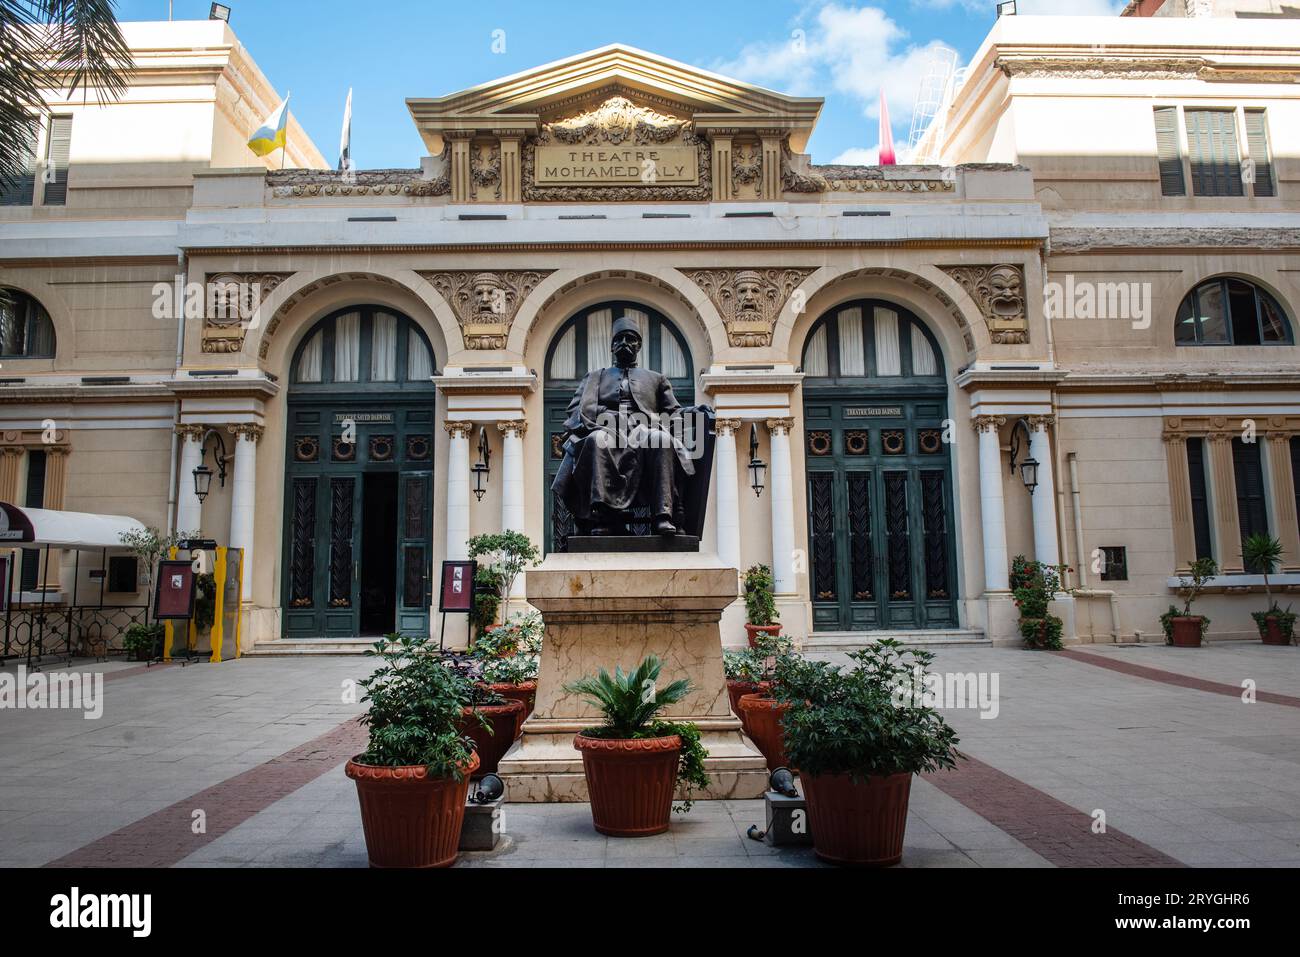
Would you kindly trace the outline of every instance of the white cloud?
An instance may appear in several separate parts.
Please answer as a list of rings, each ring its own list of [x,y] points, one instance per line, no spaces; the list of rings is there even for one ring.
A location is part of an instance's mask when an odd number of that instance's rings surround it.
[[[794,95],[808,96],[826,92],[829,87],[858,101],[865,117],[877,118],[879,93],[883,86],[895,124],[910,116],[922,75],[935,48],[947,48],[938,40],[921,45],[907,43],[907,33],[878,7],[853,7],[830,3],[817,8],[811,22],[798,26],[789,39],[779,42],[756,43],[745,46],[735,59],[713,65],[715,71]]]
[[[831,160],[831,164],[856,165],[870,166],[877,165],[879,158],[879,146],[870,148],[855,147],[844,151]]]

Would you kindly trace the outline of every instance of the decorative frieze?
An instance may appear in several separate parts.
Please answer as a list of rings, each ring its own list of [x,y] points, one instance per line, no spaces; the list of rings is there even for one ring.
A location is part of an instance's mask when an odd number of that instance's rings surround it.
[[[734,347],[765,347],[771,345],[774,326],[782,308],[798,286],[814,272],[814,268],[768,268],[756,269],[712,268],[708,269],[682,269],[683,273],[704,291],[721,316],[727,331],[729,344]]]
[[[441,196],[450,194],[450,180],[447,172],[448,164],[444,162],[442,175],[428,179],[420,169],[350,170],[346,171],[305,169],[267,171],[267,184],[274,198],[297,198],[327,196],[367,198],[377,196]]]
[[[495,271],[423,271],[419,274],[432,284],[447,302],[456,316],[466,348],[473,350],[493,350],[505,348],[510,328],[522,302],[552,271],[522,270],[499,270]]]
[[[1017,264],[972,265],[943,266],[939,267],[958,282],[976,303],[985,319],[992,341],[997,344],[1021,344],[1029,342],[1028,320],[1023,267]]]

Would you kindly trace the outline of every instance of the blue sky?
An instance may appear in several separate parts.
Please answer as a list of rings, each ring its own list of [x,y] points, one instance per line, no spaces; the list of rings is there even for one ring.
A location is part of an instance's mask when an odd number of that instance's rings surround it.
[[[291,110],[332,164],[336,160],[343,105],[349,85],[354,89],[353,156],[358,168],[415,167],[424,149],[403,102],[407,96],[439,96],[616,41],[792,94],[824,97],[827,103],[809,148],[815,162],[872,162],[878,142],[878,97],[885,87],[896,145],[906,143],[918,84],[935,46],[951,47],[965,64],[995,21],[995,0],[876,0],[870,3],[839,2],[624,0],[440,3],[411,0],[374,0],[369,4],[336,0],[231,0],[233,29],[280,93],[292,90]],[[1110,14],[1124,4],[1110,0],[1019,0],[1020,13]],[[122,20],[166,20],[168,0],[117,0]],[[206,19],[210,0],[174,0],[175,19]],[[504,31],[504,52],[493,52],[494,31]]]

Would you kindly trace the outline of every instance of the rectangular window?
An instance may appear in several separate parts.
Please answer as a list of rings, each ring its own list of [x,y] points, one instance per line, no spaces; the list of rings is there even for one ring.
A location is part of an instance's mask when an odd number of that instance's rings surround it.
[[[43,206],[66,205],[72,122],[72,116],[51,116],[45,158]]]
[[[1155,107],[1154,113],[1157,153],[1162,196],[1186,196],[1186,189],[1178,129],[1177,107]]]
[[[1262,109],[1245,109],[1244,114],[1245,126],[1249,156],[1253,169],[1253,196],[1258,197],[1271,197],[1275,195],[1267,129],[1266,111]]]
[[[1126,546],[1102,546],[1101,549],[1103,562],[1100,577],[1102,581],[1128,581],[1127,568]]]
[[[1269,534],[1265,487],[1259,443],[1233,439],[1232,452],[1241,537],[1243,541],[1254,534]]]
[[[1209,506],[1207,490],[1206,468],[1204,438],[1190,438],[1186,441],[1191,497],[1191,503],[1196,559],[1212,557]]]
[[[38,450],[28,452],[27,480],[25,489],[24,506],[28,508],[44,508],[46,460],[46,452]],[[24,591],[33,591],[38,587],[43,549],[23,549],[22,556],[20,580],[20,589]]]
[[[33,202],[35,179],[35,137],[30,135],[18,154],[19,166],[25,171],[14,183],[0,183],[0,206],[31,206]]]
[[[117,593],[133,593],[138,591],[137,560],[135,556],[114,556],[109,558],[109,563],[107,571],[107,591]]]
[[[1195,196],[1244,196],[1236,128],[1236,110],[1186,110],[1184,115],[1187,131],[1193,190]]]

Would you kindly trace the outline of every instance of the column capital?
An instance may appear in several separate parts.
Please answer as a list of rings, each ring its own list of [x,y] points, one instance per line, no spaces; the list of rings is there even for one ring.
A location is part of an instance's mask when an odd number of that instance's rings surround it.
[[[978,432],[991,432],[996,433],[999,428],[1005,424],[1006,420],[1005,416],[991,415],[980,415],[972,418],[972,427]]]
[[[466,421],[446,421],[443,428],[448,432],[452,439],[463,439],[467,438],[473,427],[473,423]]]
[[[206,431],[206,426],[195,424],[180,424],[175,427],[175,433],[185,440],[197,442],[201,441]]]
[[[768,418],[765,423],[768,430],[773,434],[782,435],[788,434],[793,428],[795,420],[791,417],[783,417],[779,418]]]
[[[1031,432],[1036,431],[1041,431],[1045,432],[1049,429],[1055,427],[1055,416],[1051,414],[1045,414],[1041,415],[1031,415],[1026,417],[1027,424]]]
[[[54,457],[66,456],[71,452],[70,448],[66,446],[52,445],[42,447],[47,456],[56,456]]]
[[[739,418],[717,418],[714,423],[716,435],[733,434],[740,430],[743,421]]]
[[[263,426],[250,423],[240,423],[227,426],[228,432],[235,436],[237,443],[241,438],[246,441],[254,443],[258,442],[263,435],[265,430]]]
[[[513,432],[516,437],[522,438],[527,430],[527,421],[523,419],[513,419],[509,420],[503,420],[496,423],[498,430],[506,436]],[[450,429],[450,422],[447,427]]]
[[[0,455],[7,457],[17,458],[22,456],[26,450],[24,446],[4,446],[0,448]]]
[[[1162,441],[1167,444],[1181,444],[1185,443],[1189,436],[1186,432],[1180,431],[1171,431],[1167,430],[1162,433]]]
[[[1229,431],[1213,431],[1207,433],[1204,437],[1209,441],[1216,444],[1230,444],[1233,439],[1237,437],[1237,433]]]

